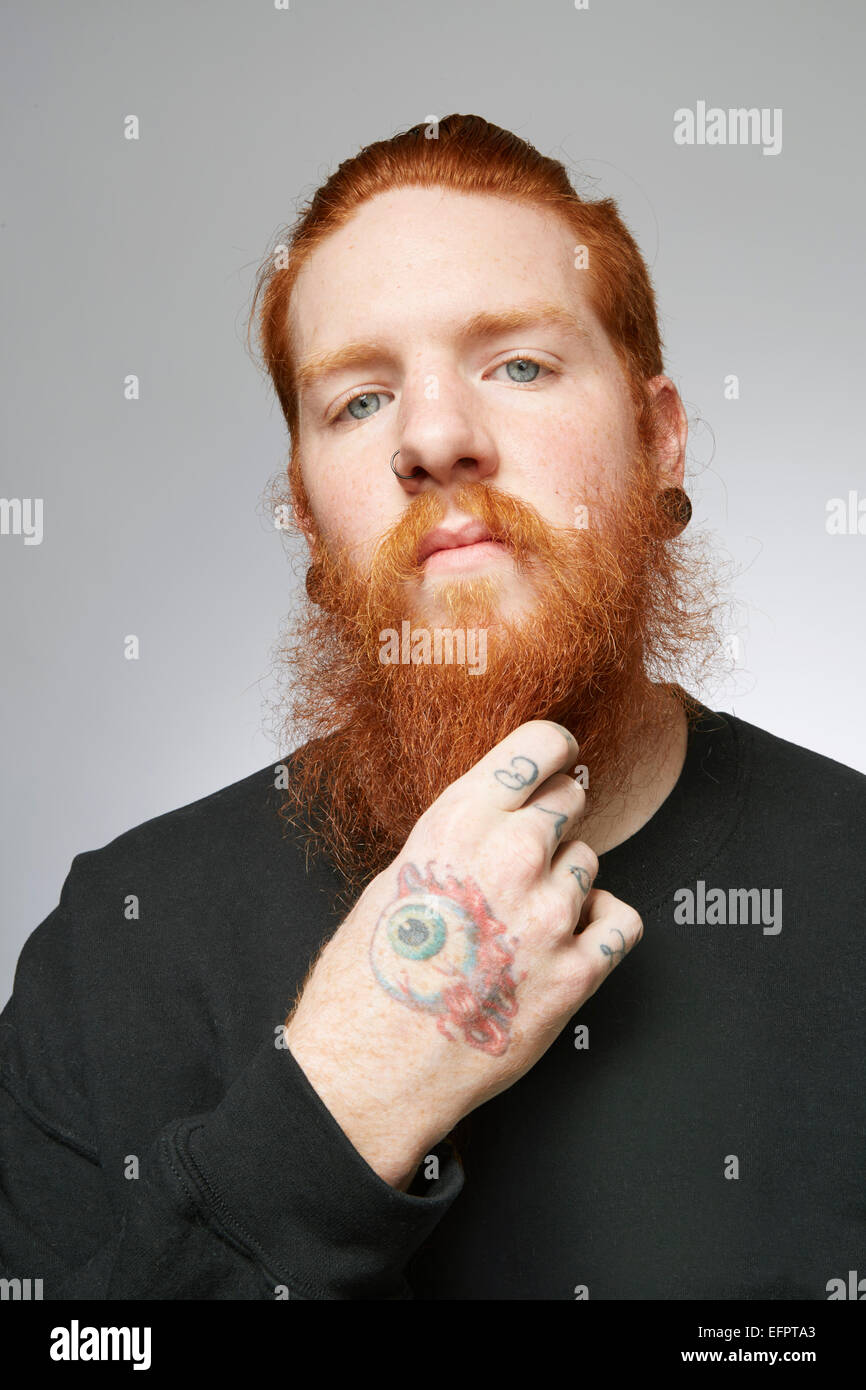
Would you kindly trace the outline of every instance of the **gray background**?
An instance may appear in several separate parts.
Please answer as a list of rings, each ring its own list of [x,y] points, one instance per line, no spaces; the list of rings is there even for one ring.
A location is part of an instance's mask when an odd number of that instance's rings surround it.
[[[287,453],[283,416],[244,348],[252,276],[275,231],[336,164],[366,144],[435,114],[478,112],[569,163],[585,196],[614,195],[649,260],[660,303],[668,369],[692,419],[694,525],[708,526],[739,569],[738,668],[711,702],[782,736],[866,771],[862,597],[866,536],[826,534],[826,501],[866,487],[861,444],[863,357],[862,4],[594,0],[581,12],[568,0],[421,3],[294,0],[286,12],[266,3],[17,3],[4,6],[2,229],[4,434],[0,496],[44,498],[44,542],[0,536],[4,673],[0,996],[5,999],[22,941],[55,904],[73,855],[264,766],[278,752],[266,729],[271,650],[300,572],[262,512],[262,490]],[[697,104],[783,108],[783,152],[772,158],[754,146],[680,147],[673,142],[673,110]],[[141,400],[123,400],[125,374],[140,374]],[[140,636],[141,660],[123,659],[125,634]],[[741,400],[724,400],[723,378],[738,373]],[[123,139],[123,118],[140,117],[141,140]]]

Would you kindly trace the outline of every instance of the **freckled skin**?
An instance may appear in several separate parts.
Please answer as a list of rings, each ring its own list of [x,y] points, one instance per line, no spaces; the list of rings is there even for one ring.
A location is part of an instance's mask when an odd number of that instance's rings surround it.
[[[356,338],[385,337],[393,360],[340,372],[300,399],[300,446],[304,479],[313,513],[327,544],[351,546],[356,564],[366,563],[378,536],[406,510],[414,495],[390,472],[389,457],[399,448],[398,468],[407,473],[418,464],[426,470],[425,486],[438,486],[446,494],[460,483],[487,480],[532,505],[551,526],[573,526],[576,506],[591,503],[598,484],[621,490],[636,441],[629,393],[617,357],[587,303],[584,271],[573,268],[573,233],[556,218],[508,200],[413,187],[379,195],[319,247],[300,273],[291,301],[290,326],[298,360]],[[582,314],[590,340],[565,330],[541,327],[483,344],[459,345],[455,331],[475,312],[514,307],[542,298]],[[378,409],[358,420],[345,411],[336,427],[324,419],[342,395],[365,389],[378,395]],[[502,597],[512,607],[532,602],[526,581],[506,569]],[[512,380],[504,362],[520,352],[541,365],[532,383]],[[673,460],[667,484],[681,483],[682,457]],[[677,395],[667,377],[656,377],[653,388]],[[431,374],[438,380],[438,400],[426,394]],[[680,420],[684,456],[685,413]]]

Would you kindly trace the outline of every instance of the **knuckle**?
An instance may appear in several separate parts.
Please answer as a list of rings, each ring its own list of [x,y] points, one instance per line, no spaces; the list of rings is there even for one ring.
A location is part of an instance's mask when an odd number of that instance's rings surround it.
[[[556,772],[546,779],[546,783],[535,792],[532,800],[546,796],[549,798],[555,795],[559,796],[567,792],[570,779],[562,772]]]
[[[637,910],[630,904],[618,899],[614,899],[617,918],[621,925],[636,928],[641,922],[641,917]]]
[[[573,845],[571,853],[576,854],[580,860],[581,866],[587,869],[593,881],[598,874],[599,866],[599,860],[597,855],[587,843],[583,841],[576,841]]]
[[[582,786],[566,773],[561,772],[552,777],[549,784],[562,799],[563,809],[567,810],[571,816],[582,814],[586,800],[586,793]]]
[[[467,809],[464,797],[453,792],[452,788],[447,788],[440,796],[422,815],[416,823],[415,831],[419,831],[427,838],[432,838],[435,842],[446,844],[456,840],[462,842],[466,840],[467,820]]]
[[[598,969],[588,960],[584,958],[578,958],[572,965],[563,987],[572,1007],[579,1008],[594,992],[600,982]]]
[[[545,895],[539,915],[544,924],[545,932],[555,939],[573,933],[576,922],[576,913],[573,902],[563,891],[554,890]]]
[[[519,861],[528,871],[533,878],[539,876],[547,866],[548,858],[547,849],[540,836],[538,828],[531,829],[527,823],[521,822],[511,828],[508,839],[507,859]]]
[[[628,907],[623,917],[624,924],[628,929],[631,940],[634,944],[642,938],[644,930],[644,923],[640,914],[633,907]]]
[[[554,759],[560,756],[564,751],[577,753],[577,744],[569,732],[555,722],[543,719],[535,719],[522,724],[515,733],[528,737],[536,749],[545,756]]]
[[[425,814],[429,814],[441,808],[447,808],[460,805],[464,802],[466,795],[465,782],[462,776],[446,786],[428,808]]]

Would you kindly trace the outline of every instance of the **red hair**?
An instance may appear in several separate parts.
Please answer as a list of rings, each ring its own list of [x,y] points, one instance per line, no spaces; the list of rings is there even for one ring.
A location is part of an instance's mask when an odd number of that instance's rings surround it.
[[[619,358],[634,401],[639,437],[651,439],[652,405],[642,383],[664,371],[654,292],[643,257],[611,198],[587,202],[577,194],[562,163],[541,153],[524,139],[477,116],[453,114],[441,119],[435,139],[428,136],[429,126],[418,124],[388,139],[369,144],[339,166],[302,209],[295,223],[279,232],[258,273],[250,316],[251,325],[260,301],[259,338],[264,364],[272,379],[294,445],[297,441],[298,417],[293,355],[288,329],[289,300],[300,269],[323,240],[344,225],[363,203],[384,192],[410,186],[439,187],[466,194],[490,194],[558,213],[588,252],[587,291],[589,302]]]

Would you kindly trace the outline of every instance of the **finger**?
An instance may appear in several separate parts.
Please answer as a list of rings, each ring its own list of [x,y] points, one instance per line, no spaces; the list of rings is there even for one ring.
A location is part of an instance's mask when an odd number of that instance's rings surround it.
[[[554,773],[513,815],[514,825],[522,829],[527,824],[544,838],[550,858],[557,851],[562,842],[568,839],[570,833],[575,834],[585,812],[586,796],[584,789],[565,773]]]
[[[639,914],[631,907],[604,890],[593,888],[585,900],[572,947],[576,971],[580,973],[585,987],[587,971],[589,967],[591,988],[589,994],[593,993],[616,966],[620,964],[643,935],[643,922]]]
[[[562,726],[547,720],[535,720],[525,723],[504,739],[453,785],[479,795],[491,805],[502,810],[517,810],[553,774],[576,765],[579,748],[574,736]]]
[[[590,846],[581,840],[574,840],[562,844],[556,851],[551,862],[551,876],[554,886],[571,896],[573,907],[572,921],[578,923],[584,908],[584,902],[590,893],[599,868],[598,858]]]

